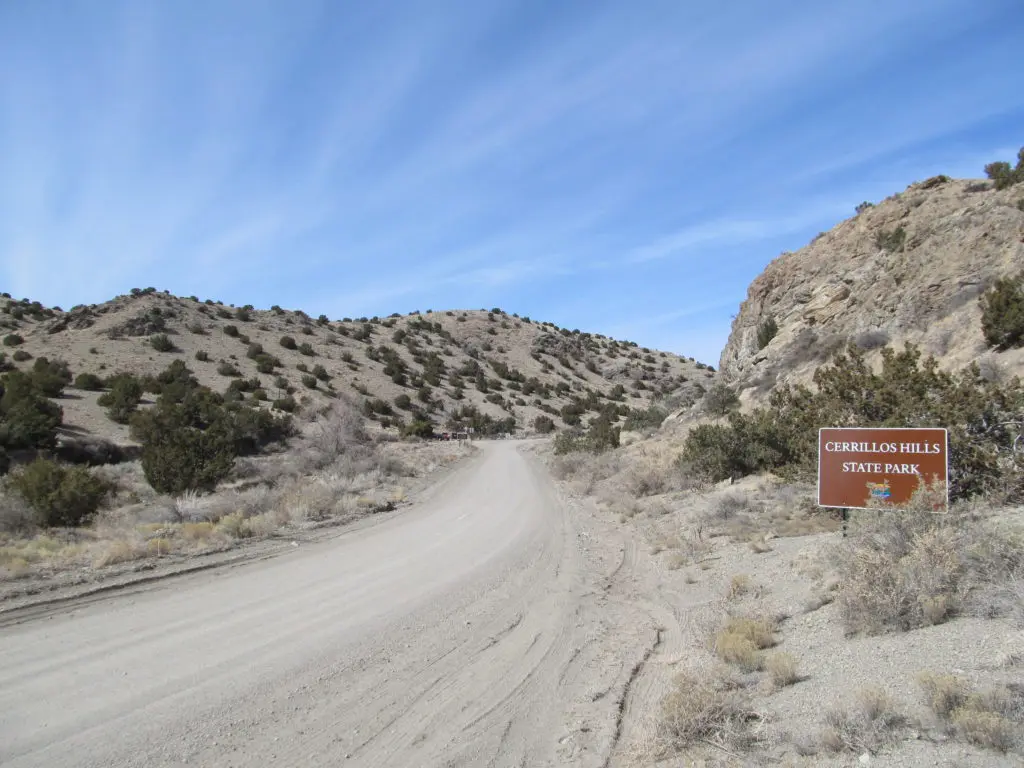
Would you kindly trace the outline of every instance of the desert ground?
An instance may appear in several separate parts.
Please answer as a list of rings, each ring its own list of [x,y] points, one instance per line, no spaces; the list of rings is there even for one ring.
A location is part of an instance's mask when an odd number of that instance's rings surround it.
[[[849,634],[844,628],[842,591],[834,575],[837,552],[852,546],[871,522],[854,520],[845,539],[836,520],[809,511],[797,489],[764,477],[713,489],[659,489],[625,510],[611,489],[637,468],[620,457],[590,457],[588,467],[553,456],[546,440],[481,440],[452,467],[433,476],[407,505],[217,568],[150,580],[80,597],[60,592],[23,596],[0,613],[0,763],[12,766],[252,765],[468,766],[811,765],[1018,765],[1024,646],[1018,594],[987,592],[988,613],[965,609],[949,620],[912,631]],[[949,722],[941,701],[978,696],[976,721]],[[753,650],[727,641],[746,627],[761,637]],[[1002,535],[1013,528],[1013,519],[998,514],[985,521]],[[973,545],[991,546],[979,533]]]

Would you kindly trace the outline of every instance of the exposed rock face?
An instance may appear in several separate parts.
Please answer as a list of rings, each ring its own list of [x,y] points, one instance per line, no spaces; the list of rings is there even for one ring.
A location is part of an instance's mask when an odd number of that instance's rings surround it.
[[[868,350],[909,341],[941,359],[943,366],[957,369],[977,359],[995,371],[1024,375],[1024,349],[998,353],[988,351],[981,330],[979,296],[999,277],[1016,274],[1024,268],[1024,185],[995,192],[987,182],[938,178],[914,185],[836,226],[802,249],[776,258],[750,285],[720,359],[720,371],[726,380],[740,387],[744,401],[759,400],[778,383],[808,381],[815,369],[851,340]],[[767,345],[760,349],[758,331],[768,318],[774,318],[779,330]]]

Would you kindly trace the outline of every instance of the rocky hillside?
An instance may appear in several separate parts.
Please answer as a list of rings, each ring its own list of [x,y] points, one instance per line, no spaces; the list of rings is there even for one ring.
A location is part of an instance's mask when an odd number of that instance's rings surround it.
[[[725,380],[738,386],[746,402],[759,400],[778,383],[809,380],[814,370],[850,340],[868,350],[909,341],[941,359],[943,365],[955,369],[977,360],[993,372],[1024,374],[1024,350],[990,351],[982,335],[979,296],[999,278],[1017,274],[1024,268],[1024,185],[997,190],[989,180],[954,180],[941,176],[913,185],[876,205],[859,205],[858,213],[800,250],[780,255],[754,280],[736,318],[719,364]]]
[[[102,304],[62,310],[8,297],[0,299],[6,365],[29,369],[39,357],[67,362],[73,375],[94,374],[102,379],[121,372],[154,377],[176,359],[184,361],[202,385],[269,407],[298,405],[313,407],[343,393],[356,399],[368,416],[384,428],[394,430],[424,418],[443,428],[474,409],[494,422],[515,423],[516,430],[530,430],[537,416],[547,414],[558,428],[577,420],[582,401],[594,412],[610,400],[641,410],[662,394],[697,397],[714,374],[703,365],[687,358],[494,310],[448,311],[381,318],[314,319],[300,311],[229,306],[145,289]],[[61,398],[65,433],[85,433],[129,443],[128,427],[113,422],[97,401],[103,391],[68,386]]]

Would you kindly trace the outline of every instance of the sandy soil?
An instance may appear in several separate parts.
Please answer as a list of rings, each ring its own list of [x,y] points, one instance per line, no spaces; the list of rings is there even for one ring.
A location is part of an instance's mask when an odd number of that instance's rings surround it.
[[[614,765],[630,686],[663,634],[653,613],[627,589],[635,549],[616,526],[593,517],[590,506],[562,499],[538,460],[513,441],[495,441],[424,494],[421,503],[378,522],[265,560],[144,584],[97,601],[64,603],[0,628],[0,763],[6,766],[359,765],[364,766]]]

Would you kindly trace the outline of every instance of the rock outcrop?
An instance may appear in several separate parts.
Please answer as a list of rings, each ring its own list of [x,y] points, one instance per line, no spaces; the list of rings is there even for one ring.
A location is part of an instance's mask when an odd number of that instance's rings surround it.
[[[779,383],[809,381],[815,369],[851,341],[868,350],[910,341],[941,360],[944,367],[957,369],[978,359],[994,374],[1024,374],[1024,349],[997,353],[989,350],[982,335],[979,297],[996,279],[1024,271],[1024,185],[996,191],[989,182],[938,177],[916,184],[845,221],[800,250],[779,255],[752,283],[736,317],[719,363],[724,380],[737,386],[744,402],[759,401]],[[778,331],[763,347],[767,334],[759,331],[773,320]]]

